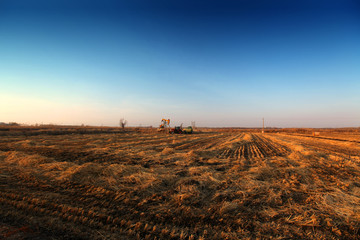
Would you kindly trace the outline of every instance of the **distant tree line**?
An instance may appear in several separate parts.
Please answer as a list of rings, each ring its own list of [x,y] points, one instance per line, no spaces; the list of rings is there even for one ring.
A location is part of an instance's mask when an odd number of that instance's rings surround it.
[[[20,126],[20,124],[15,122],[11,122],[7,123],[3,122],[0,122],[0,126]]]

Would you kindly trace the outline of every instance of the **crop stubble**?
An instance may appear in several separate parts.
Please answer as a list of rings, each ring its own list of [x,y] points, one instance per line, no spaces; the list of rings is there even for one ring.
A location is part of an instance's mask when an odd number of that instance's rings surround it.
[[[2,136],[0,143],[0,216],[4,223],[20,227],[26,226],[42,238],[107,239],[217,239],[261,238],[357,239],[360,222],[359,144],[351,142],[351,147],[333,140],[281,134],[267,134],[236,132],[211,132],[188,135],[170,135],[129,131],[120,133],[41,135],[27,136]],[[11,237],[11,232],[2,234]]]

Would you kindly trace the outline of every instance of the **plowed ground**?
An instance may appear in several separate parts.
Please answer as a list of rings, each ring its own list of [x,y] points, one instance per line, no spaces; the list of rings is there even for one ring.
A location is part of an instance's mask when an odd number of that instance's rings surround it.
[[[359,239],[360,217],[360,144],[353,140],[348,142],[281,134],[264,134],[240,132],[226,133],[217,131],[190,135],[173,135],[127,131],[114,133],[72,134],[49,135],[45,133],[33,135],[0,136],[0,239],[196,239],[253,239],[257,238],[296,239]]]

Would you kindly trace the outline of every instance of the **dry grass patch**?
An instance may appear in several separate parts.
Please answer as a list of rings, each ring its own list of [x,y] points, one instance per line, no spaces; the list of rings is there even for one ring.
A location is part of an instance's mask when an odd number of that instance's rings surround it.
[[[161,154],[162,152],[162,155],[167,155],[175,153],[175,150],[172,148],[166,147],[162,150]]]
[[[29,155],[21,152],[11,151],[10,152],[2,153],[4,157],[4,161],[9,164],[11,164],[18,165],[24,167],[35,167],[40,164],[51,162],[53,161],[53,159],[36,154]]]
[[[360,165],[355,158],[348,159],[328,152],[315,151],[295,138],[273,135],[264,135],[235,131],[218,133],[207,132],[192,136],[174,136],[146,133],[99,134],[48,136],[37,136],[26,139],[17,136],[0,144],[0,170],[7,174],[0,174],[0,218],[15,224],[27,224],[55,239],[70,237],[80,239],[185,239],[357,239],[360,227]]]

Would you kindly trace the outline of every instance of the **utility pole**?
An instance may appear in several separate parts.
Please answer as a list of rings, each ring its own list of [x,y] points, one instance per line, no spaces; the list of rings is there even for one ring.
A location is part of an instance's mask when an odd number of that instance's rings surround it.
[[[262,133],[264,133],[264,118],[262,119],[263,121],[263,128]]]

